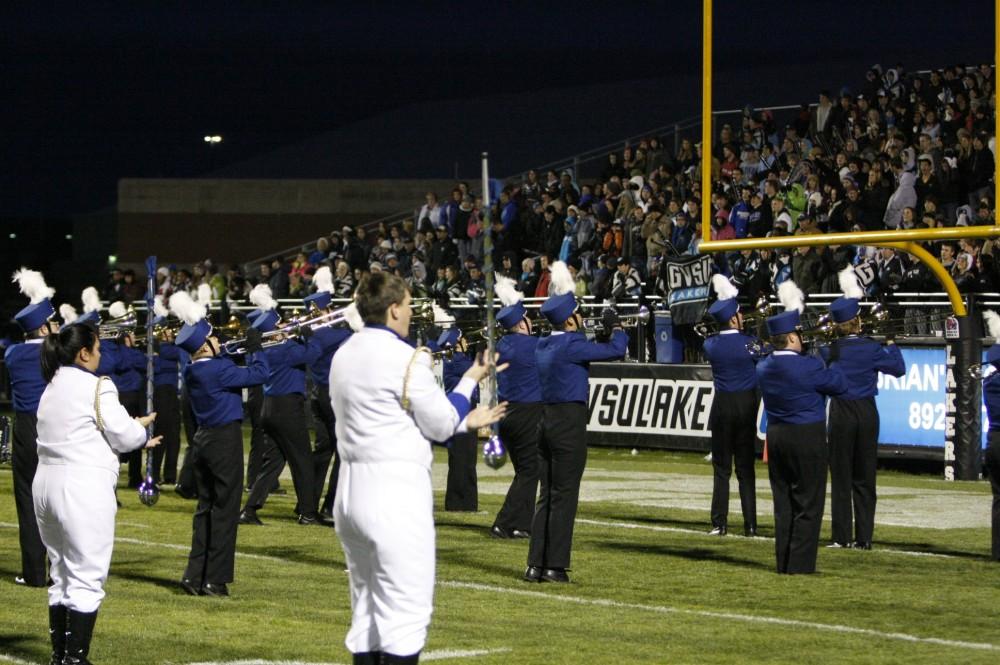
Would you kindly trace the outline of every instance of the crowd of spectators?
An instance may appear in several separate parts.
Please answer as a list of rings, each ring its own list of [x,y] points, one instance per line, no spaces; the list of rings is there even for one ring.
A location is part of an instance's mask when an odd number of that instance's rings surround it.
[[[484,229],[491,224],[494,270],[515,279],[526,296],[547,296],[549,264],[565,260],[576,278],[578,294],[618,300],[644,294],[666,295],[659,269],[665,258],[698,253],[702,207],[710,207],[713,239],[988,224],[994,224],[994,69],[986,64],[976,68],[953,66],[924,75],[910,75],[898,64],[885,70],[873,66],[856,87],[818,93],[818,104],[805,104],[790,122],[779,126],[771,112],[746,108],[739,122],[717,126],[712,148],[712,192],[701,192],[701,145],[684,138],[675,151],[653,136],[608,155],[600,176],[583,182],[570,170],[528,173],[502,189],[488,211],[479,194],[462,181],[440,199],[432,191],[410,218],[372,228],[343,226],[292,257],[262,263],[245,276],[237,265],[221,273],[210,261],[187,269],[162,268],[157,281],[162,294],[208,282],[215,298],[241,302],[255,282],[266,280],[276,298],[297,298],[310,293],[312,274],[320,264],[332,267],[337,295],[348,297],[363,273],[382,270],[400,274],[418,295],[476,298],[483,292]],[[901,291],[941,291],[935,279],[923,265],[895,249],[844,245],[716,254],[715,269],[730,276],[748,302],[772,293],[783,280],[792,279],[807,293],[838,293],[837,272],[853,264],[870,295],[878,297]],[[951,272],[962,290],[1000,291],[1000,272],[995,241],[965,240],[925,243]],[[128,271],[115,276],[106,297],[142,291]]]

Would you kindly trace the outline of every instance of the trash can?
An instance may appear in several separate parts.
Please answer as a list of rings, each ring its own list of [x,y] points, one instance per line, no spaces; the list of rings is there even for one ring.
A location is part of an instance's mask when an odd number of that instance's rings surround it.
[[[657,363],[672,364],[683,362],[683,342],[674,336],[672,320],[669,310],[655,312],[654,319],[654,328]]]

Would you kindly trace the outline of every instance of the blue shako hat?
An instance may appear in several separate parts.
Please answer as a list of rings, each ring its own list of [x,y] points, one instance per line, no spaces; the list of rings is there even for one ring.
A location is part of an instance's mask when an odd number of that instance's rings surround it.
[[[253,327],[259,330],[263,333],[274,330],[281,318],[275,309],[262,311],[261,313],[252,323],[252,327]]]
[[[526,309],[520,301],[501,309],[496,316],[497,322],[508,330],[514,328],[526,315]]]
[[[303,302],[308,312],[311,304],[314,304],[320,310],[326,309],[330,304],[332,297],[331,293],[326,291],[318,291],[303,298]]]
[[[551,296],[541,305],[540,310],[541,314],[553,325],[560,325],[570,318],[577,308],[577,304],[574,293],[570,292],[561,295]]]
[[[442,349],[446,349],[456,345],[461,336],[461,331],[458,327],[453,327],[443,331],[437,340],[437,346]]]
[[[843,323],[851,320],[858,316],[860,309],[860,303],[858,299],[845,297],[840,297],[832,302],[829,309],[832,318],[835,323]]]
[[[40,328],[55,314],[55,310],[49,299],[46,298],[37,303],[30,304],[19,311],[14,318],[23,331],[27,333],[34,331]]]
[[[1000,343],[996,343],[990,347],[987,351],[986,356],[986,362],[991,364],[995,364],[1000,363]]]
[[[717,322],[724,325],[728,323],[731,318],[739,311],[739,305],[735,298],[730,299],[722,299],[718,300],[709,307],[708,312]]]
[[[207,338],[212,332],[212,327],[206,319],[202,319],[193,324],[185,324],[181,329],[176,339],[175,344],[190,354],[197,352],[205,342]]]
[[[800,314],[797,309],[792,309],[767,318],[766,323],[767,330],[770,337],[793,332],[800,326]]]
[[[100,324],[100,313],[97,311],[90,311],[92,312],[87,312],[79,316],[75,322],[76,323],[90,323],[96,325]]]

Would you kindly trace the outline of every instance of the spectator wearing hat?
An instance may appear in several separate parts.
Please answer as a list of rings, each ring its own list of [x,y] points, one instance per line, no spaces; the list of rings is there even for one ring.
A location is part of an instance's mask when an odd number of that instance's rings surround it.
[[[729,223],[729,211],[724,209],[719,209],[715,214],[712,224],[711,235],[711,240],[731,240],[736,238],[736,234],[735,230]]]
[[[804,355],[798,309],[793,307],[780,314],[768,318],[766,326],[774,351],[757,364],[757,377],[767,417],[768,469],[774,504],[776,569],[779,574],[807,574],[815,572],[817,554],[825,497],[828,450],[826,436],[825,395],[838,395],[847,391],[847,383],[839,370],[826,368],[822,361],[812,356]]]
[[[674,251],[680,254],[687,252],[694,235],[694,229],[691,224],[689,214],[680,211],[673,219],[673,225],[670,242]]]
[[[617,260],[612,257],[609,261],[615,261],[615,270],[612,281],[611,292],[612,298],[616,300],[621,300],[638,297],[641,293],[642,282],[638,272],[635,267],[630,264],[628,256]]]

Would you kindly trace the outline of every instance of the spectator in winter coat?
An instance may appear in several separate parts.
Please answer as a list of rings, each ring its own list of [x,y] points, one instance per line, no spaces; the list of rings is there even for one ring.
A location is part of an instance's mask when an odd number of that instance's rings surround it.
[[[551,277],[551,274],[549,266],[550,260],[548,255],[544,254],[539,256],[539,265],[538,278],[533,297],[540,298],[548,297],[549,286]]]
[[[902,212],[904,207],[917,207],[917,194],[914,186],[916,178],[913,173],[902,171],[899,176],[899,184],[889,199],[883,218],[883,223],[887,229],[895,229],[900,226],[902,219]]]
[[[639,296],[641,291],[641,279],[637,271],[629,262],[628,258],[616,259],[612,257],[608,261],[609,269],[614,269],[611,290],[612,299],[621,300]]]
[[[671,237],[671,243],[675,251],[679,254],[681,254],[687,251],[693,237],[693,229],[690,224],[689,218],[686,213],[681,212],[673,219],[673,227]]]

